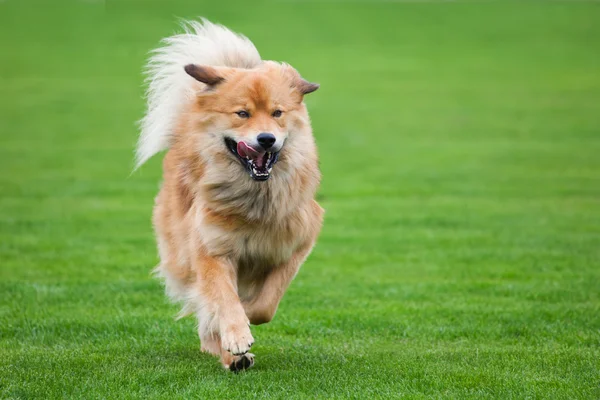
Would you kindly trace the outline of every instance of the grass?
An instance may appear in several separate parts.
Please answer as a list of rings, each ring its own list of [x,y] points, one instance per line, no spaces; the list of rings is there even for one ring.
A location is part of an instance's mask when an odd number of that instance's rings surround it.
[[[290,1],[229,4],[193,1],[38,2],[9,0],[0,5],[0,398],[391,398],[600,398],[600,3],[589,2],[470,2]],[[178,307],[167,302],[159,282],[149,276],[157,258],[149,216],[160,177],[160,156],[130,177],[136,132],[134,123],[143,113],[141,68],[148,50],[176,29],[176,16],[190,18],[200,14],[249,35],[266,59],[286,60],[323,87],[307,99],[319,147],[324,178],[319,196],[328,216],[318,246],[293,283],[272,323],[254,328],[256,368],[237,376],[221,370],[216,360],[200,353],[193,319],[173,321]]]

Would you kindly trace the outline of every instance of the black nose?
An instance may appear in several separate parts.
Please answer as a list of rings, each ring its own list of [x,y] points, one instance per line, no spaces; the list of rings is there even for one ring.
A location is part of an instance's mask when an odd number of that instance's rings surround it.
[[[276,138],[273,134],[269,133],[261,133],[257,136],[257,140],[260,145],[266,150],[267,150],[272,147],[275,142],[276,142]]]

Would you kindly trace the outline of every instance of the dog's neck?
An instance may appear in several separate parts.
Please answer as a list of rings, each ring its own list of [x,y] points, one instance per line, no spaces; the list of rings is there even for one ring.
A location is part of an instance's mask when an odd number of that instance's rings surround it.
[[[241,218],[251,223],[265,223],[278,222],[288,217],[296,211],[303,208],[311,202],[314,197],[320,178],[320,174],[316,165],[308,160],[301,165],[292,167],[284,160],[276,165],[270,179],[264,182],[253,181],[248,174],[242,173],[228,179],[222,179],[215,181],[208,179],[201,179],[200,189],[207,208],[216,213],[226,216]]]

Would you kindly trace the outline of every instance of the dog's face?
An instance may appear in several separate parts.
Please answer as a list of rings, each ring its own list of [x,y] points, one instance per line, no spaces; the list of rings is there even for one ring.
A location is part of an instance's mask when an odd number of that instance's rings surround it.
[[[311,135],[310,130],[304,129],[308,122],[308,116],[303,101],[303,96],[318,89],[318,85],[305,81],[292,67],[271,62],[266,62],[258,68],[250,70],[229,68],[217,68],[195,65],[187,65],[184,70],[192,77],[206,85],[197,94],[197,113],[204,128],[210,135],[210,147],[220,153],[224,153],[237,160],[255,181],[266,181],[271,175],[272,170],[282,152],[291,151],[294,142],[302,143],[301,135]]]

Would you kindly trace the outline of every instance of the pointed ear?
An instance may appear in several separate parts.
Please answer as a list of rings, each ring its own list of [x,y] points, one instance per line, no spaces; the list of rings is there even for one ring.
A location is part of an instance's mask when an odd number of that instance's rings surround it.
[[[314,92],[320,87],[320,85],[316,83],[312,83],[300,78],[300,79],[296,86],[303,96],[304,95]]]
[[[217,85],[226,79],[219,75],[218,71],[214,68],[209,66],[202,66],[194,64],[189,64],[184,67],[185,72],[192,77],[198,81],[210,86]]]

